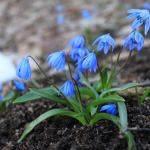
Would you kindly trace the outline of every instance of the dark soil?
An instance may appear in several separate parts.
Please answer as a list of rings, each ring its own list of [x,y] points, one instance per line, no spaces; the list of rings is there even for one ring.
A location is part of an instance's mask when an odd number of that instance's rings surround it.
[[[92,127],[88,125],[84,126],[75,119],[70,117],[62,116],[57,116],[49,118],[44,121],[35,127],[31,133],[27,135],[27,136],[21,143],[17,143],[17,141],[29,123],[45,112],[51,109],[60,107],[62,108],[66,107],[62,105],[59,106],[55,103],[45,99],[41,99],[39,100],[18,105],[13,105],[5,112],[0,111],[0,150],[87,150],[100,150],[127,150],[127,144],[126,139],[119,131],[116,125],[110,121],[106,120],[102,120],[98,122]],[[139,76],[135,76],[135,80],[145,83],[145,81],[148,81],[150,77],[149,74],[150,69],[149,60],[150,53],[147,49],[145,50],[141,50],[139,55],[138,53],[132,57],[130,61],[126,67],[122,72],[121,77],[130,79],[130,76],[134,74],[139,74]],[[148,97],[142,105],[141,110],[137,106],[137,97],[126,97],[126,103],[128,115],[128,125],[131,127],[139,126],[141,128],[150,128],[150,100]],[[132,131],[133,137],[136,144],[137,150],[150,150],[150,133],[145,131]],[[146,56],[144,58],[138,56],[142,56]],[[64,109],[68,109],[67,107]]]

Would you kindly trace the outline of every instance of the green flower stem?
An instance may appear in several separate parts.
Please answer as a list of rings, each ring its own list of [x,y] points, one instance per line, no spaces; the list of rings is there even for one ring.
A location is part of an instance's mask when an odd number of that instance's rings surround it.
[[[77,88],[79,97],[79,102],[81,109],[82,114],[83,112],[81,100],[81,95],[77,84],[75,80],[74,81],[74,77],[73,80]]]
[[[113,52],[111,49],[111,71],[112,73],[113,65]],[[112,49],[112,45],[111,48]]]
[[[114,76],[109,86],[110,89],[115,79],[118,74],[123,68],[127,63],[132,53],[132,50],[131,50],[127,59],[123,65],[122,66],[117,72]]]
[[[104,83],[101,70],[99,65],[97,60],[97,64],[100,75],[101,78],[103,91],[104,91]]]
[[[107,84],[108,86],[107,87],[107,91],[109,89],[109,85],[113,74],[115,70],[117,64],[119,60],[119,58],[123,48],[123,46],[122,46],[118,55],[117,59],[113,68],[111,71],[111,73],[108,80]]]
[[[28,55],[27,57],[29,57],[33,59],[33,60],[37,65],[44,75],[48,80],[52,86],[53,85],[57,90],[58,92],[59,90],[51,80],[49,79],[40,66],[32,56]],[[80,112],[76,106],[68,100],[68,98],[61,92],[60,92],[65,99],[79,112]]]
[[[78,98],[76,87],[75,89],[74,79],[72,75],[70,66],[67,54],[65,53],[67,61],[70,74],[71,79],[75,90],[76,100],[78,99],[77,96]]]

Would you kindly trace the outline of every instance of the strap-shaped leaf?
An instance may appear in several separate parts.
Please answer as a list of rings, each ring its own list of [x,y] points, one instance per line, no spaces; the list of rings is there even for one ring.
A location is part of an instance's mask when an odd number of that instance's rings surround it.
[[[78,72],[81,79],[83,83],[89,87],[93,92],[95,96],[96,100],[98,98],[98,94],[95,90],[87,81],[84,77],[80,70],[78,68]]]
[[[101,93],[102,94],[98,97],[101,98],[107,93],[118,91],[123,91],[127,89],[139,86],[139,84],[137,83],[131,83],[127,84],[121,87],[117,88],[113,88],[105,91]]]
[[[124,102],[118,102],[117,105],[118,105],[118,109],[120,121],[123,129],[125,129],[127,126],[127,112],[126,107]]]
[[[139,103],[138,101],[139,107],[140,108],[141,107],[141,103],[143,103],[143,102],[147,96],[150,92],[150,88],[148,88],[141,98],[140,101]]]
[[[54,101],[58,103],[60,103],[70,106],[70,104],[65,100],[60,97],[49,94],[39,90],[30,88],[30,91],[35,94],[48,99]]]
[[[126,139],[127,137],[128,150],[131,150],[131,147],[135,148],[133,149],[136,150],[136,148],[134,140],[132,135],[130,131],[126,131],[125,134]]]
[[[105,66],[102,70],[102,76],[104,84],[104,87],[106,87],[107,80],[108,76],[107,72],[108,68],[106,67]]]
[[[103,98],[95,100],[89,103],[87,107],[86,106],[86,110],[89,114],[90,112],[91,107],[98,107],[96,106],[100,105],[104,103],[117,102],[124,102],[125,101],[122,97],[114,95],[113,95]]]
[[[13,103],[14,104],[23,103],[35,100],[42,98],[42,97],[34,93],[30,92],[16,99]],[[45,88],[38,90],[41,91],[42,91],[51,95],[57,95],[57,91],[56,93],[50,86],[49,88]]]
[[[117,117],[113,115],[105,113],[99,113],[97,114],[91,119],[90,124],[91,125],[93,126],[94,123],[102,119],[106,119],[111,121],[118,126],[119,129],[121,129],[120,119]]]
[[[46,112],[40,116],[35,120],[29,124],[18,141],[18,143],[22,141],[26,136],[29,132],[31,132],[34,127],[44,120],[50,117],[58,115],[63,115],[70,116],[78,120],[84,125],[87,123],[81,118],[83,117],[73,117],[77,114],[76,113],[68,110],[62,109],[52,109],[54,110],[50,110]]]
[[[13,91],[12,91],[8,93],[3,99],[0,103],[0,107],[4,112],[6,110],[5,103],[10,101],[14,99],[16,95],[17,94]]]
[[[94,98],[95,96],[93,92],[94,91],[92,91],[89,89],[85,87],[79,87],[79,89],[80,93],[85,95],[89,95],[89,96]]]

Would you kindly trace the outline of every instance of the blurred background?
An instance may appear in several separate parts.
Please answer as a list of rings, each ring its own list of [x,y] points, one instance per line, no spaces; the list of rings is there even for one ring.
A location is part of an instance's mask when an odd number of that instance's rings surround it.
[[[133,19],[126,19],[124,18],[130,14],[127,14],[127,10],[132,9],[143,9],[143,4],[148,1],[140,0],[81,0],[83,1],[75,0],[9,0],[1,0],[0,3],[0,84],[4,84],[12,79],[16,78],[15,71],[16,73],[16,67],[19,61],[24,57],[30,55],[34,57],[49,76],[56,74],[56,69],[51,70],[46,59],[51,53],[59,51],[63,51],[69,54],[71,50],[69,43],[70,39],[78,35],[84,35],[86,39],[86,48],[90,51],[97,48],[91,46],[95,39],[104,34],[110,33],[115,41],[115,48],[114,53],[124,42],[125,38],[129,35],[132,30],[131,27]],[[41,79],[44,77],[37,71],[37,67],[34,62],[30,60],[32,71],[32,78],[37,79]],[[144,26],[140,26],[139,31],[143,34],[145,41],[144,47],[149,47],[150,45],[149,33],[145,38],[144,33]],[[100,52],[100,55],[106,59],[101,59],[101,63],[105,65],[106,61],[110,64],[109,53],[107,56],[107,60],[103,52]],[[127,46],[123,55],[122,54],[123,60],[127,58],[129,50]],[[63,80],[63,72],[61,75]],[[67,72],[67,65],[66,70]]]

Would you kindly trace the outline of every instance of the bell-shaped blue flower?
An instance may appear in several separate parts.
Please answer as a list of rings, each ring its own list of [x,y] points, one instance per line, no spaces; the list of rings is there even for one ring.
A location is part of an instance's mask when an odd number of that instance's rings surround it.
[[[74,91],[75,93],[74,87],[72,81],[68,80],[68,82],[67,80],[59,90],[58,96],[63,88],[64,89],[64,93],[67,98],[70,94],[70,97],[73,97],[74,95]]]
[[[143,4],[143,8],[146,9],[150,9],[150,3],[147,2]]]
[[[14,81],[14,83],[16,87],[17,91],[21,91],[25,90],[25,86],[23,82],[21,81]]]
[[[2,86],[0,84],[0,92],[2,90]]]
[[[18,77],[23,79],[26,80],[29,78],[29,82],[31,78],[31,68],[29,63],[29,59],[26,57],[25,57],[18,63],[17,67],[16,74]]]
[[[136,45],[138,51],[141,50],[141,49],[144,44],[144,39],[142,35],[143,34],[141,34],[136,30],[135,30],[131,33],[130,34],[126,39],[123,45],[125,49],[125,47],[130,43],[129,48],[130,50],[134,49],[135,45]]]
[[[104,47],[104,52],[106,55],[108,51],[110,46],[112,46],[112,51],[113,51],[115,46],[114,39],[110,36],[109,32],[108,34],[103,35],[96,39],[92,45],[92,46],[99,41],[97,48],[98,51],[101,51]]]
[[[59,24],[63,24],[64,20],[64,15],[60,14],[59,16],[58,14],[57,20],[58,25]]]
[[[89,54],[89,52],[86,48],[82,47],[77,47],[75,48],[71,51],[69,55],[71,55],[72,59],[75,61],[79,58],[83,57],[86,55],[84,54]]]
[[[78,87],[84,87],[84,84],[80,82],[77,82]]]
[[[80,70],[83,75],[84,71],[84,68],[82,66],[83,60],[80,61],[79,59],[79,63],[77,65],[75,72],[76,74],[75,79],[76,83],[80,78],[79,74],[78,73],[78,68]]]
[[[85,69],[89,68],[90,73],[91,72],[93,68],[94,72],[96,72],[97,64],[96,54],[93,52],[94,53],[90,53],[86,56],[82,58],[82,59],[86,58],[85,59],[82,64],[82,67]],[[80,63],[81,59],[80,61],[76,64]]]
[[[49,60],[49,67],[51,64],[52,68],[52,69],[56,66],[57,66],[56,71],[58,71],[61,67],[62,72],[64,70],[65,66],[65,53],[63,52],[56,52],[48,56],[47,60]]]
[[[136,29],[137,28],[144,23],[145,23],[145,35],[146,35],[150,27],[150,12],[148,10],[144,9],[145,10],[135,9],[130,9],[132,10],[128,10],[127,13],[133,13],[125,18],[127,19],[131,19],[136,18],[132,24],[132,29]]]
[[[4,97],[5,96],[0,96],[0,101],[2,101]]]
[[[90,11],[86,10],[83,10],[82,13],[82,17],[90,21],[92,20],[91,14]]]
[[[104,106],[100,109],[100,113],[101,111],[108,110],[105,112],[113,115],[116,115],[117,111],[117,106],[114,104],[109,104]]]
[[[61,5],[57,5],[55,8],[57,12],[62,12],[63,11],[63,7]]]
[[[81,35],[79,35],[75,37],[70,40],[69,44],[72,48],[79,47],[84,47],[85,43],[84,37]]]

